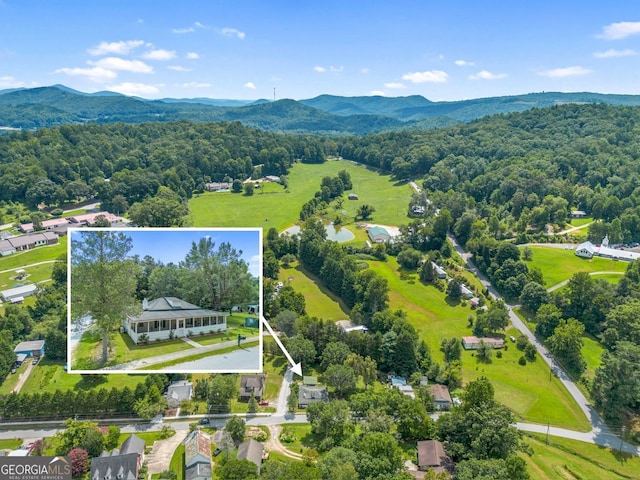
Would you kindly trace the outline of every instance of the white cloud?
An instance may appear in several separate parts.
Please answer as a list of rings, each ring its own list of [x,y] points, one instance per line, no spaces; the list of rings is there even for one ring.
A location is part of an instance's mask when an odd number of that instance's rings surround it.
[[[362,74],[368,74],[370,70],[369,69],[369,68],[364,67],[366,68],[361,68],[360,71]]]
[[[111,70],[116,70],[127,71],[135,73],[153,73],[153,67],[139,60],[127,60],[116,57],[106,57],[94,62],[90,62],[91,65]]]
[[[114,79],[118,76],[115,71],[99,66],[88,68],[61,68],[54,71],[54,73],[63,73],[70,76],[84,76],[94,82],[103,82]]]
[[[464,60],[460,59],[462,60],[457,60],[453,63],[458,66],[473,66],[476,64],[473,62]]]
[[[592,55],[596,58],[608,58],[619,57],[632,56],[638,53],[634,50],[630,49],[620,50],[610,49],[603,52],[596,52]]]
[[[153,95],[159,93],[159,88],[153,85],[139,83],[125,82],[120,84],[115,85],[111,85],[107,87],[109,90],[127,95],[132,95],[136,96],[141,95]]]
[[[176,57],[176,52],[168,50],[160,49],[156,49],[143,53],[142,58],[153,60],[166,61]]]
[[[593,71],[581,66],[571,66],[569,67],[560,68],[544,71],[539,72],[538,75],[553,78],[560,78],[574,76],[584,75],[588,74]]]
[[[208,29],[209,27],[205,25],[200,22],[196,21],[194,24],[196,27],[204,29]]]
[[[186,55],[187,58],[192,60],[199,59],[200,57],[198,53],[194,52],[188,52]]]
[[[0,76],[0,88],[16,88],[25,86],[25,83],[21,81],[16,80],[14,77],[10,76]]]
[[[140,40],[134,40],[130,41],[106,42],[102,42],[96,47],[91,48],[86,51],[93,56],[112,54],[126,55],[136,48],[144,44],[144,41]]]
[[[245,32],[240,31],[234,28],[233,28],[226,27],[222,29],[220,33],[224,36],[229,38],[233,38],[244,39],[246,35]]]
[[[619,23],[614,23],[604,26],[602,32],[596,37],[608,40],[617,40],[625,38],[629,36],[640,34],[640,22],[617,22]]]
[[[244,87],[255,90],[256,88],[255,84],[252,82],[248,82],[244,84]]]
[[[399,89],[406,88],[406,87],[403,83],[397,82],[388,82],[390,83],[386,83],[383,85],[387,88],[394,89]]]
[[[344,67],[343,66],[339,66],[337,67],[332,65],[327,68],[328,67],[320,66],[315,66],[314,69],[317,72],[321,73],[329,71],[330,72],[335,73],[339,73],[343,71]]]
[[[370,92],[370,95],[379,96],[384,96],[387,94],[383,91],[378,90],[374,90]]]
[[[176,34],[182,34],[191,33],[195,32],[195,29],[192,27],[189,27],[185,28],[176,28],[172,29],[172,32]]]
[[[187,72],[191,71],[191,69],[183,67],[184,66],[175,65],[174,65],[166,67],[170,70],[182,72]]]
[[[402,76],[402,79],[409,81],[413,83],[423,83],[427,82],[432,83],[443,83],[447,82],[448,78],[448,74],[446,72],[439,70],[432,70],[430,71],[408,73]]]
[[[497,74],[492,73],[486,70],[482,70],[476,74],[471,75],[470,74],[469,79],[474,80],[494,80],[506,78],[508,75],[503,73]]]
[[[203,82],[192,82],[183,83],[181,87],[190,88],[207,88],[212,86],[212,84]]]

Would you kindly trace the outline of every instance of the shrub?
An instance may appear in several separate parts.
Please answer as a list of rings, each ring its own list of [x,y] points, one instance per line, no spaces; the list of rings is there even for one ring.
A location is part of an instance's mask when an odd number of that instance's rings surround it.
[[[525,357],[523,356],[521,356],[518,361],[519,364],[523,366],[527,364],[527,361]]]

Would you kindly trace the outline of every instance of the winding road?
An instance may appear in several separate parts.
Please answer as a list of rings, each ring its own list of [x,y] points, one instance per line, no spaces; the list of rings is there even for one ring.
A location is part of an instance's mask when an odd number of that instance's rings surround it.
[[[563,437],[577,439],[604,446],[618,448],[628,453],[640,456],[640,448],[622,441],[610,429],[574,382],[557,362],[551,354],[514,312],[512,306],[506,303],[510,320],[513,326],[529,339],[541,357],[565,387],[591,424],[592,430],[584,434],[570,430],[554,428],[553,431],[561,433]],[[468,268],[480,281],[488,291],[490,296],[495,299],[503,299],[497,291],[485,276],[477,268],[473,263],[471,254],[465,251],[453,235],[448,234],[449,239],[456,251],[466,263]],[[526,424],[518,424],[518,427],[527,426],[522,430],[535,431],[546,433],[549,427],[545,426]]]

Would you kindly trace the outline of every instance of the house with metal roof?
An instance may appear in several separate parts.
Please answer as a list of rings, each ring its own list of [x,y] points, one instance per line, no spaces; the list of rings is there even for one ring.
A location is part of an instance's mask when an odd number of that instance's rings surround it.
[[[298,408],[306,408],[309,404],[319,402],[328,402],[328,390],[326,386],[318,386],[302,385],[299,387],[299,391]]]
[[[366,228],[368,236],[372,243],[384,243],[391,240],[392,236],[385,228],[378,226],[370,226]]]
[[[15,303],[19,303],[23,301],[27,297],[36,294],[38,290],[37,286],[34,284],[28,284],[17,287],[1,291],[0,295],[3,301],[8,302]]]
[[[58,244],[58,235],[52,232],[43,232],[29,235],[24,235],[9,237],[0,241],[0,256],[6,256],[21,251],[29,250],[40,246]]]
[[[45,340],[35,340],[31,341],[24,341],[19,343],[14,349],[14,353],[19,357],[24,354],[24,359],[31,357],[40,357],[44,355],[45,349]]]
[[[185,337],[205,333],[225,332],[227,328],[227,323],[226,319],[229,313],[215,311],[199,307],[175,297],[162,297],[150,301],[144,300],[142,306],[142,314],[135,316],[129,316],[125,319],[123,327],[127,333],[136,344],[145,341]]]

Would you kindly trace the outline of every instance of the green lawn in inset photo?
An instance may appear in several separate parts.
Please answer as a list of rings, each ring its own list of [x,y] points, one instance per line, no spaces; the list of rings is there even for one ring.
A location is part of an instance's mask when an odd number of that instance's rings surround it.
[[[531,261],[526,262],[529,267],[537,267],[541,269],[544,277],[545,287],[550,287],[570,278],[574,274],[580,272],[625,272],[628,265],[627,262],[595,257],[591,259],[587,259],[576,256],[573,250],[568,250],[556,248],[537,246],[530,246],[534,256]]]
[[[115,333],[112,337],[112,351],[106,365],[102,365],[98,363],[101,357],[102,343],[99,334],[91,329],[84,333],[72,356],[72,370],[90,370],[156,356],[194,348],[183,340],[174,340],[158,342],[153,341],[146,345],[142,344],[136,345],[126,333]]]

